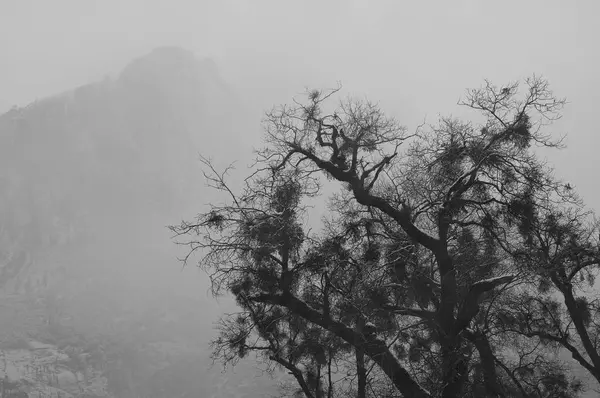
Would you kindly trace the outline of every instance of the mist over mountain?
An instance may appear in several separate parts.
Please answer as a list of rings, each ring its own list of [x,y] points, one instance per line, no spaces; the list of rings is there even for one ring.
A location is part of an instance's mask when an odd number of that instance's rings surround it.
[[[197,154],[230,153],[232,161],[249,152],[235,137],[245,125],[245,109],[219,74],[218,65],[178,47],[162,47],[134,60],[116,76],[12,109],[0,117],[0,293],[3,305],[0,309],[0,351],[29,356],[32,342],[50,344],[57,353],[51,355],[88,360],[51,371],[72,374],[81,390],[102,379],[105,385],[92,396],[151,397],[193,396],[184,394],[189,383],[210,383],[202,388],[195,384],[194,396],[260,396],[255,391],[270,388],[268,380],[238,395],[233,385],[254,376],[249,367],[236,376],[202,372],[209,364],[207,345],[221,308],[208,294],[208,277],[194,268],[181,271],[177,250],[165,226],[214,199],[207,196]],[[82,396],[51,382],[41,382],[16,364],[12,372],[4,371],[19,388],[40,389],[54,388],[72,396]],[[161,379],[160,388],[151,380]],[[180,388],[177,395],[168,389]]]

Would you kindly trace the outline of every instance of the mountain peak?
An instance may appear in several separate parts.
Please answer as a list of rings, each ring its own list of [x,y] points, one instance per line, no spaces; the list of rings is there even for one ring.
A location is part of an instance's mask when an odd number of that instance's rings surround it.
[[[163,46],[152,49],[154,50],[133,60],[131,64],[152,63],[169,63],[175,65],[196,64],[198,61],[194,53],[181,47],[175,46]]]
[[[189,79],[196,80],[212,79],[217,78],[217,69],[212,60],[203,59],[203,60],[198,59],[192,52],[176,46],[165,46],[156,48],[149,53],[132,61],[121,73],[120,80],[126,83],[138,83],[147,84],[153,82],[170,81],[182,79],[189,81]]]

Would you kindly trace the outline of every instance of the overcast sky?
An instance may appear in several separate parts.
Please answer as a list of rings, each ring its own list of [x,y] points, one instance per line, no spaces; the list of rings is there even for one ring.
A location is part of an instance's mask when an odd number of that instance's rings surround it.
[[[600,188],[596,187],[597,150],[600,140],[595,117],[600,103],[600,79],[596,71],[600,70],[600,26],[597,22],[600,4],[595,0],[563,1],[546,0],[498,1],[468,0],[411,1],[325,0],[319,1],[249,0],[245,1],[149,0],[0,0],[0,110],[91,82],[118,71],[130,60],[162,45],[178,45],[215,60],[224,76],[245,99],[250,99],[258,112],[275,104],[287,101],[306,87],[334,86],[339,80],[348,93],[369,96],[411,129],[426,117],[431,123],[441,114],[458,113],[457,100],[465,88],[479,86],[485,77],[499,84],[535,73],[548,77],[557,95],[567,97],[570,102],[563,119],[554,129],[569,134],[568,149],[551,160],[557,162],[559,173],[574,182],[591,205],[600,210]]]

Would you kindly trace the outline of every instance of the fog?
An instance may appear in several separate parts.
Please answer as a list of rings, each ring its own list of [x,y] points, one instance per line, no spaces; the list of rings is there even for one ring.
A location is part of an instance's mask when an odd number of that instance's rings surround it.
[[[556,94],[569,100],[562,119],[551,127],[557,134],[568,133],[567,150],[546,154],[561,176],[576,186],[591,207],[600,208],[600,191],[595,181],[597,137],[594,112],[599,103],[600,29],[595,21],[600,5],[590,0],[571,1],[485,2],[475,0],[412,2],[351,0],[322,2],[149,0],[55,1],[5,0],[0,5],[0,115],[16,106],[18,113],[2,115],[0,126],[1,175],[12,193],[4,193],[1,210],[13,223],[3,239],[4,260],[25,251],[33,264],[4,286],[2,294],[15,299],[25,294],[24,281],[50,280],[32,294],[61,301],[60,307],[71,328],[92,335],[111,322],[111,332],[120,339],[130,338],[138,332],[118,329],[128,316],[146,330],[179,307],[177,318],[158,334],[176,330],[178,342],[196,340],[206,366],[212,324],[231,302],[210,298],[208,276],[190,266],[183,271],[177,258],[186,251],[174,244],[166,226],[192,216],[217,196],[205,188],[197,153],[213,157],[219,167],[237,160],[238,170],[231,181],[240,181],[261,138],[261,117],[272,106],[289,102],[307,88],[343,87],[343,93],[371,99],[413,131],[423,121],[434,123],[440,115],[469,115],[456,104],[465,89],[480,86],[486,78],[499,85],[537,73],[547,78]],[[154,369],[146,375],[132,375],[120,385],[122,397],[135,396]],[[54,219],[61,217],[74,219],[69,238],[56,237]],[[47,231],[49,236],[29,236],[30,231]],[[5,340],[17,332],[1,330]],[[152,343],[169,339],[154,336]],[[17,139],[19,130],[29,134]],[[11,324],[25,321],[12,317]]]
[[[596,40],[599,29],[593,20],[599,6],[591,0],[510,2],[444,1],[422,2],[409,5],[392,1],[279,2],[275,1],[121,1],[83,2],[71,0],[46,1],[3,1],[0,17],[1,79],[0,110],[96,80],[118,71],[132,59],[158,46],[177,45],[214,60],[225,79],[244,100],[258,120],[261,110],[286,101],[306,87],[330,87],[340,80],[347,92],[366,96],[381,103],[385,110],[396,115],[409,127],[414,127],[424,119],[435,120],[438,114],[457,113],[456,101],[466,87],[479,86],[484,78],[500,83],[537,73],[547,77],[557,93],[568,98],[571,104],[557,130],[569,132],[569,150],[555,159],[568,166],[560,169],[581,188],[585,197],[593,198],[593,188],[582,183],[592,176],[593,109],[597,101],[599,55]],[[250,144],[252,134],[247,131],[238,133]],[[578,153],[578,166],[574,167],[568,159]]]

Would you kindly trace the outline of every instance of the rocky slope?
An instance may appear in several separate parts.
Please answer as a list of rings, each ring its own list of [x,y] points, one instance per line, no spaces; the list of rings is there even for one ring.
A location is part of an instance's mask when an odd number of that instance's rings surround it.
[[[165,225],[176,222],[210,199],[202,189],[204,185],[197,160],[198,152],[235,159],[248,150],[233,139],[243,125],[243,112],[212,61],[203,60],[180,48],[163,47],[133,61],[118,77],[82,87],[10,111],[0,117],[0,355],[4,357],[5,387],[29,392],[29,396],[85,396],[150,397],[199,396],[240,397],[263,396],[274,384],[270,380],[259,386],[252,371],[221,375],[218,367],[209,371],[207,344],[220,309],[207,295],[207,280],[193,272],[178,273],[176,256],[181,254],[169,238]],[[159,378],[171,391],[155,384]],[[197,370],[184,377],[184,368]],[[236,388],[245,381],[242,395]]]
[[[57,348],[56,346],[35,341],[23,341],[21,347],[17,345],[0,350],[0,361],[3,397],[10,396],[46,397],[59,396],[63,398],[80,397],[110,397],[107,378],[102,376],[101,372],[90,367],[86,369],[79,367],[75,364],[85,361],[85,356],[76,354],[73,350],[66,352]]]

